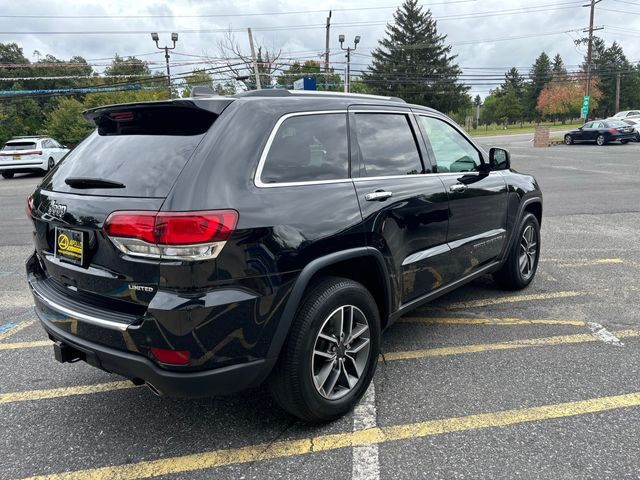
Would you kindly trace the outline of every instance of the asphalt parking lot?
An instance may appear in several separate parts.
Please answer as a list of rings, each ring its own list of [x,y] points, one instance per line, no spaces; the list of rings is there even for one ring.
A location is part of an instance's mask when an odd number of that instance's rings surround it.
[[[263,388],[231,397],[192,401],[166,399],[81,363],[58,365],[43,330],[35,322],[22,264],[31,250],[30,227],[24,213],[25,198],[41,177],[18,175],[14,180],[0,180],[0,446],[0,478],[149,478],[283,478],[328,479],[503,478],[604,479],[640,478],[640,259],[640,144],[597,146],[581,145],[534,149],[526,136],[483,138],[479,142],[509,147],[514,169],[535,174],[543,190],[542,255],[535,283],[521,293],[499,291],[487,276],[406,316],[386,332],[382,345],[384,353],[371,389],[353,414],[328,425],[311,427],[282,413]]]

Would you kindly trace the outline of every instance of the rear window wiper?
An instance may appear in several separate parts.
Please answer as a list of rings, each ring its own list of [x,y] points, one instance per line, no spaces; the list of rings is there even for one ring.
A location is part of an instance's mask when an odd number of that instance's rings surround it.
[[[102,188],[125,188],[126,186],[122,183],[110,180],[101,179],[97,178],[83,177],[70,177],[64,180],[66,184],[73,188],[79,189]]]

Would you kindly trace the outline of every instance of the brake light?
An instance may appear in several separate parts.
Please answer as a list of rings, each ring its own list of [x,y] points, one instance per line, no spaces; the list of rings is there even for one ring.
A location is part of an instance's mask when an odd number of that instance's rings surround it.
[[[130,112],[118,112],[112,113],[111,112],[110,117],[115,120],[133,120],[134,116],[134,112],[128,111]]]
[[[185,365],[189,363],[190,359],[190,352],[188,351],[174,350],[151,347],[150,350],[155,359],[162,363],[177,365]]]
[[[103,226],[104,231],[122,252],[130,255],[164,259],[193,260],[216,258],[235,228],[239,214],[233,210],[214,211],[180,212],[116,211],[109,215]]]
[[[608,131],[613,134],[619,133],[617,129],[616,128],[612,128]]]

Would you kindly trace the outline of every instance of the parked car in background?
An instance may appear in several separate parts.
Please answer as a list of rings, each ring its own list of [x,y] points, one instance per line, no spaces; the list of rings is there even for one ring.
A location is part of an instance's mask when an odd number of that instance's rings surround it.
[[[640,110],[631,110],[627,111],[622,111],[615,114],[614,116],[610,117],[611,120],[615,119],[620,120],[630,118],[639,118],[640,120]]]
[[[636,118],[638,119],[625,119],[624,122],[634,128],[635,134],[635,140],[636,142],[640,142],[640,118]]]
[[[588,122],[578,129],[568,132],[564,137],[564,143],[570,145],[576,142],[594,142],[598,145],[602,146],[610,142],[619,141],[624,144],[636,139],[636,133],[632,127],[623,121],[619,120],[595,120],[597,121]]]
[[[15,173],[23,173],[37,171],[47,172],[53,168],[70,150],[50,137],[32,136],[26,137],[15,137],[6,142],[0,151],[0,172],[5,179],[13,178]]]

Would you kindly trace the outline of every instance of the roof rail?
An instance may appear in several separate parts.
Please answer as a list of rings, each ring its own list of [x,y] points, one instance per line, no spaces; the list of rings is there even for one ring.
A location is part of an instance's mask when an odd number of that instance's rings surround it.
[[[24,136],[14,136],[9,139],[9,141],[16,139],[20,139],[33,138],[37,139],[44,138],[49,138],[48,136],[44,135],[28,135]]]
[[[233,96],[238,97],[278,97],[301,96],[305,96],[334,97],[338,98],[342,97],[355,98],[359,98],[375,100],[383,100],[406,103],[404,100],[398,97],[386,96],[382,96],[367,94],[346,93],[331,91],[294,90],[278,89],[264,89],[262,90],[254,90],[238,93]]]

